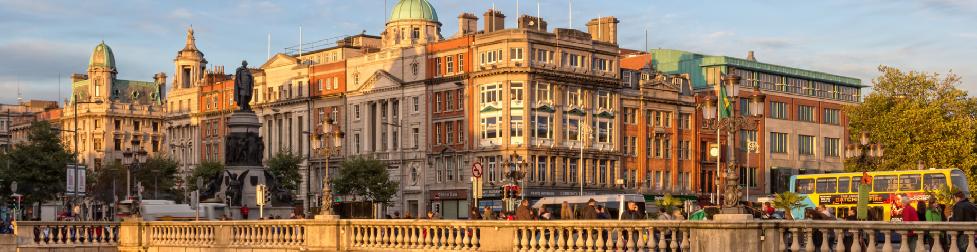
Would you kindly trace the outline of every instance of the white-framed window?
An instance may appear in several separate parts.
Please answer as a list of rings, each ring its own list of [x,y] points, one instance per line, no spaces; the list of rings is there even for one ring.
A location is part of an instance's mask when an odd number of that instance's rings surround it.
[[[632,74],[631,71],[625,70],[623,71],[622,72],[622,84],[626,87],[633,87],[632,83],[631,82],[631,78]]]
[[[434,95],[435,99],[434,108],[434,112],[440,112],[441,110],[442,105],[441,98],[441,92],[435,92]]]
[[[441,72],[442,66],[442,62],[440,57],[438,57],[434,59],[434,74],[435,76],[439,76],[443,73]]]
[[[537,82],[536,85],[534,92],[535,90],[535,99],[538,101],[548,101],[552,100],[552,89],[550,89],[550,84]]]
[[[453,100],[454,92],[450,91],[446,91],[442,93],[445,95],[445,111],[452,111],[455,104],[454,104]]]
[[[572,116],[566,115],[568,116],[564,116],[564,126],[566,134],[565,139],[572,141],[579,141],[580,137],[579,127],[580,123],[580,119],[576,116]]]
[[[605,109],[610,109],[611,107],[611,96],[610,92],[601,90],[597,92],[597,104],[598,108]]]
[[[444,124],[445,126],[445,141],[443,141],[447,144],[450,144],[454,142],[453,138],[454,134],[454,123],[452,122],[448,122]]]
[[[413,97],[412,98],[412,102],[413,112],[419,112],[419,104],[420,106],[419,100],[419,96],[415,96]]]
[[[420,133],[419,128],[413,126],[412,131],[413,146],[415,149],[419,148],[420,142]]]
[[[358,105],[354,105],[353,107],[354,115],[354,119],[358,119],[357,120],[361,118],[360,115],[360,106]]]
[[[784,120],[788,119],[788,115],[787,104],[783,102],[779,102],[773,101],[775,102],[770,102],[770,117],[776,119],[784,119]]]
[[[580,97],[581,99],[581,92],[582,92],[579,88],[573,87],[568,87],[566,93],[566,104],[569,106],[581,106]]]
[[[553,135],[552,128],[553,121],[551,113],[541,113],[537,112],[535,119],[535,128],[533,137],[537,138],[546,139],[552,139]]]
[[[605,119],[598,119],[597,122],[597,142],[602,143],[610,143],[611,128],[612,126],[611,122]]]
[[[339,84],[339,80],[338,77],[333,77],[332,80],[332,86],[334,90],[337,89],[339,89],[338,84]]]
[[[459,72],[463,72],[465,71],[464,66],[464,54],[458,54],[457,57],[457,67]]]
[[[522,82],[511,82],[510,85],[510,98],[509,96],[510,101],[523,101],[523,91],[524,91]]]
[[[522,115],[511,115],[510,118],[510,138],[522,138],[523,136],[523,128],[524,120]]]
[[[453,56],[446,56],[445,60],[446,68],[446,73],[449,74],[453,73],[454,71],[454,67]]]
[[[499,84],[488,84],[480,86],[481,101],[483,105],[487,103],[499,102],[502,98],[501,88]]]
[[[321,79],[317,80],[317,90],[321,92],[321,90],[322,92],[324,87],[323,85],[323,81],[324,80]]]
[[[498,116],[488,116],[481,118],[481,135],[483,139],[496,139],[501,137],[501,131],[500,133],[501,128],[499,125],[501,118]]]

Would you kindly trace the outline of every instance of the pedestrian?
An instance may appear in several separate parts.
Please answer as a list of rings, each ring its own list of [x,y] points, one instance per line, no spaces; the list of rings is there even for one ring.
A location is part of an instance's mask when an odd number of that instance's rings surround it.
[[[977,206],[970,202],[963,192],[958,191],[954,193],[954,198],[956,202],[953,207],[952,214],[949,221],[954,222],[972,222],[977,221]],[[970,243],[969,237],[961,232],[957,236],[958,241],[957,243],[960,251],[965,251]]]
[[[482,214],[482,218],[485,220],[497,220],[498,218],[490,206],[485,206]]]
[[[249,219],[249,209],[247,205],[243,205],[240,209],[241,219]]]
[[[682,209],[678,208],[674,209],[673,208],[672,215],[674,220],[685,220],[685,217],[683,213]]]
[[[628,220],[641,220],[645,219],[644,213],[638,208],[638,206],[636,202],[628,202],[627,205],[627,210],[622,218]]]
[[[542,220],[551,220],[552,218],[552,213],[549,212],[548,209],[544,208],[542,208],[540,212],[539,219]]]
[[[575,214],[574,209],[570,207],[569,203],[566,201],[564,201],[561,206],[561,209],[559,218],[563,220],[571,220],[575,219]]]
[[[401,217],[401,215],[399,211],[395,211],[393,217],[395,219],[400,219]]]
[[[477,206],[471,206],[469,212],[469,220],[480,220],[483,218],[478,210]]]
[[[670,209],[663,209],[660,213],[657,219],[659,220],[663,220],[667,221],[674,220],[674,216],[671,213]]]
[[[533,220],[533,215],[528,205],[529,202],[526,200],[522,200],[516,210],[516,220]]]
[[[414,217],[410,214],[412,213],[409,212],[405,213],[404,218],[405,219],[414,219]]]
[[[596,206],[597,214],[597,219],[610,219],[610,215],[605,211],[605,207],[603,206]]]
[[[427,211],[426,218],[426,219],[431,220],[435,220],[439,219],[437,215],[433,212],[431,211]]]
[[[911,205],[910,198],[907,196],[901,198],[903,207],[902,212],[902,222],[915,222],[919,221],[918,214],[915,208]],[[908,239],[908,245],[913,246],[917,241],[918,237],[913,231],[909,231],[907,235]]]
[[[763,209],[764,213],[768,216],[773,216],[774,212],[775,214],[776,209],[773,207],[772,206],[770,202],[764,202],[763,205]]]
[[[596,202],[592,197],[588,202],[586,206],[582,209],[580,215],[580,219],[585,220],[593,220],[598,218],[598,215],[596,207]]]
[[[941,222],[945,220],[943,216],[943,207],[936,202],[936,198],[931,195],[927,202],[927,205],[924,211],[923,210],[925,216],[924,219],[927,222]],[[930,232],[925,232],[923,237],[925,244],[928,244],[932,247],[934,243],[933,237],[928,233]],[[939,237],[940,244],[944,244],[943,247],[945,252],[947,249],[945,243],[946,239],[945,232],[940,232]]]

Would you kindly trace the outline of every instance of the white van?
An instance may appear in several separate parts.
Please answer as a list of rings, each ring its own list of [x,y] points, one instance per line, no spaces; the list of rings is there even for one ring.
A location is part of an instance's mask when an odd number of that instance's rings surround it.
[[[612,219],[620,219],[621,213],[626,210],[626,202],[636,202],[640,211],[645,211],[645,203],[644,196],[639,194],[604,194],[602,195],[568,196],[552,197],[545,197],[538,200],[531,206],[536,209],[545,208],[552,214],[554,219],[561,219],[561,208],[564,201],[568,202],[571,208],[576,209],[578,216],[581,209],[588,204],[589,199],[594,199],[599,206],[604,206],[606,212],[610,215]]]

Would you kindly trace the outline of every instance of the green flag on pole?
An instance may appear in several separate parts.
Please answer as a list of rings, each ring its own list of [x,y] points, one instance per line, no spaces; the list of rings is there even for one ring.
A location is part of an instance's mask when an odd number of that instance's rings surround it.
[[[719,108],[719,118],[728,118],[732,116],[732,105],[730,100],[727,94],[726,85],[719,83],[720,88],[719,93],[719,100],[718,104]]]

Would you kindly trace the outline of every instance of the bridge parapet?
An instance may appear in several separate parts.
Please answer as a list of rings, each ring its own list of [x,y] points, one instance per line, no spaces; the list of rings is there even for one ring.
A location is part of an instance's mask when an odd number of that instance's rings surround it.
[[[918,222],[907,223],[831,221],[599,221],[477,221],[454,220],[267,220],[253,221],[143,222],[139,221],[111,222],[18,222],[16,238],[19,251],[30,251],[87,247],[79,251],[132,251],[258,251],[279,250],[302,251],[578,251],[748,251],[876,251],[958,251],[977,251],[973,238],[977,231],[977,226],[972,223]],[[907,239],[911,234],[944,241],[945,245],[935,248],[919,239]]]

